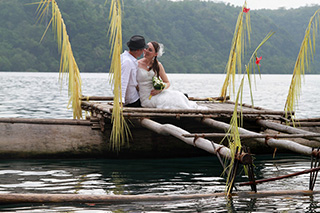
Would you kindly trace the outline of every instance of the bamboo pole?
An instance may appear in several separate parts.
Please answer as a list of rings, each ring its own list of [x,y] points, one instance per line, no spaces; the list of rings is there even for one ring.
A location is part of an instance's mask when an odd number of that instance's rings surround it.
[[[39,124],[58,125],[79,125],[90,126],[90,121],[88,120],[69,119],[42,119],[24,118],[0,118],[0,123],[18,123],[35,124]]]
[[[307,121],[305,122],[295,121],[294,126],[299,127],[313,127],[320,126],[320,122],[311,122]],[[291,122],[288,124],[291,126],[293,126],[293,123]]]
[[[282,148],[298,153],[310,156],[312,155],[312,148],[305,146],[289,140],[280,140],[271,138],[269,139],[257,138],[252,139],[258,142],[262,143],[274,148]],[[212,127],[220,129],[225,131],[226,132],[229,130],[230,126],[229,124],[222,122],[217,121],[209,118],[206,118],[201,120],[201,122]],[[243,128],[239,128],[239,133],[242,134],[248,134],[252,135],[261,136],[261,134],[247,130]]]
[[[297,123],[302,122],[320,122],[320,118],[306,118],[304,119],[295,119],[296,124]]]
[[[284,132],[292,134],[315,134],[315,133],[308,131],[296,128],[290,126],[284,125],[278,123],[272,122],[265,120],[259,119],[255,122],[258,124],[263,127],[275,130],[282,132]],[[307,139],[319,141],[320,143],[320,138],[316,136],[312,137],[310,136],[311,137],[306,137]]]
[[[227,197],[226,193],[220,192],[222,193],[202,194],[174,195],[97,195],[75,194],[24,194],[12,193],[8,194],[6,193],[0,194],[0,203],[7,204],[39,203],[111,203],[109,204],[118,203],[145,202],[156,202],[172,201],[183,200],[216,198],[219,197]],[[292,196],[309,196],[313,195],[320,194],[320,191],[300,190],[285,190],[281,191],[270,191],[254,192],[242,191],[235,193],[231,193],[230,196],[242,198],[261,198],[265,197]]]
[[[178,127],[171,124],[161,124],[149,119],[144,118],[140,120],[141,125],[146,128],[159,134],[164,135],[171,135],[177,138],[190,145],[195,146],[208,152],[216,155],[218,151],[220,155],[226,158],[230,158],[231,154],[230,149],[222,145],[215,143],[212,142],[203,138],[187,138],[181,135],[185,134],[189,134],[190,133]]]
[[[113,97],[99,96],[82,96],[81,99],[83,101],[90,101],[88,100],[93,101],[113,101]]]
[[[103,96],[82,96],[81,99],[83,101],[90,101],[88,100],[95,101],[113,101],[113,97]],[[196,101],[221,101],[226,99],[223,97],[208,97],[204,98],[192,97],[188,97],[189,100]],[[228,100],[231,98],[228,96],[227,95],[226,100]]]
[[[233,115],[231,114],[225,114],[221,113],[213,114],[200,114],[182,113],[155,113],[145,112],[141,113],[131,112],[124,112],[123,115],[125,117],[140,118],[149,117],[147,118],[159,117],[170,118],[168,117],[182,118],[180,117],[191,118],[204,118],[208,117],[213,118],[229,118]],[[243,115],[243,118],[256,118],[257,115],[249,114],[245,114],[247,115]]]
[[[155,113],[198,113],[207,114],[218,113],[216,114],[222,113],[229,114],[233,114],[234,110],[224,110],[218,109],[220,110],[212,109],[169,109],[149,108],[139,108],[129,107],[125,107],[122,112],[136,112]],[[284,115],[285,113],[284,111],[280,111],[260,110],[251,110],[243,109],[241,113],[245,114],[266,115],[264,114],[272,115]]]
[[[272,181],[278,180],[290,177],[297,176],[303,174],[307,174],[315,171],[319,171],[320,169],[320,167],[315,168],[309,169],[294,173],[281,176],[265,179],[257,180],[248,182],[240,183],[239,186],[242,186],[256,184],[254,185],[259,184]]]
[[[291,134],[287,135],[283,134],[262,134],[258,135],[244,134],[240,134],[240,138],[246,139],[259,138],[301,138],[313,136],[317,136],[320,137],[320,134]],[[198,137],[215,138],[219,138],[227,136],[230,136],[230,134],[222,133],[195,133],[193,134],[187,134],[182,136],[187,137]]]
[[[126,117],[179,117],[195,117],[193,118],[200,117],[198,118],[207,117],[211,117],[215,118],[222,117],[232,117],[233,110],[202,109],[167,109],[149,108],[145,108],[123,107],[123,115]],[[93,111],[97,111],[101,114],[105,113],[110,116],[112,113],[113,106],[109,104],[104,104],[92,102],[82,101],[82,108],[86,110]],[[260,115],[281,115],[285,113],[282,111],[270,111],[266,110],[262,111],[256,110],[243,110],[243,118],[249,118],[253,117],[255,118]]]

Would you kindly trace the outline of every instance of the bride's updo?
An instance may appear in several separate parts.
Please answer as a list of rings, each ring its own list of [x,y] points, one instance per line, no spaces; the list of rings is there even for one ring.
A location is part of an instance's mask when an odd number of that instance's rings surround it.
[[[160,67],[159,69],[159,63],[157,59],[157,56],[155,56],[153,60],[152,66],[148,69],[150,70],[153,69],[157,76],[158,78],[159,76]],[[156,53],[158,53],[158,57],[159,55],[160,46],[158,42],[152,41],[151,44],[152,44],[154,48]]]

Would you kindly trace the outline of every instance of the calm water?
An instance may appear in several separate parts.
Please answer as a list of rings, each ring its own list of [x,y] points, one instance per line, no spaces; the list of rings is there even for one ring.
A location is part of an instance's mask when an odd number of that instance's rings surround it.
[[[46,160],[0,161],[0,193],[60,193],[83,194],[111,194],[156,195],[171,195],[224,192],[225,180],[221,175],[222,169],[216,156],[199,158],[183,159],[123,160],[89,159],[59,160]],[[145,202],[111,205],[104,204],[28,205],[0,205],[0,212],[147,212],[312,212],[320,212],[319,196],[308,197],[286,196],[251,199],[234,197],[231,201],[224,198],[201,199],[170,202]],[[57,73],[0,73],[0,117],[47,118],[71,118],[71,111],[67,109],[67,87],[64,80],[61,92]],[[291,75],[264,75],[261,79],[257,78],[254,94],[255,105],[276,110],[283,110]],[[218,96],[224,75],[192,74],[185,75],[169,74],[173,88],[189,94],[189,96],[198,97]],[[257,179],[268,178],[288,174],[310,168],[310,161],[309,157],[299,156],[277,155],[275,159],[270,156],[259,156],[255,161]],[[312,117],[320,117],[319,100],[318,96],[320,76],[316,75],[307,75],[305,79],[297,112],[297,117],[301,118]],[[108,74],[82,74],[83,86],[83,94],[87,95],[106,96],[112,95],[108,81]],[[258,191],[267,190],[308,190],[309,175],[303,175],[284,180],[258,185]],[[237,182],[247,181],[246,177],[241,177]],[[237,187],[241,191],[250,189],[245,187]],[[249,103],[249,98],[247,94],[244,102]],[[319,190],[318,184],[315,190]]]

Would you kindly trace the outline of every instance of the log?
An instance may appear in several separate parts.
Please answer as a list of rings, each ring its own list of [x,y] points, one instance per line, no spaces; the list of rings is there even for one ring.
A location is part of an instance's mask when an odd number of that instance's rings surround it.
[[[3,193],[0,194],[0,203],[5,204],[12,204],[35,203],[120,203],[143,202],[152,202],[159,201],[157,202],[184,200],[216,198],[219,197],[226,197],[226,193],[220,192],[222,193],[202,194],[174,195],[96,195],[74,194],[27,194],[9,193],[11,194]],[[235,193],[231,193],[231,196],[242,198],[260,198],[264,197],[291,196],[309,196],[313,195],[320,194],[320,191],[300,190],[285,190],[281,191],[265,191],[259,192],[243,191]]]
[[[145,118],[140,121],[141,125],[146,128],[159,134],[164,135],[171,135],[190,145],[195,146],[208,152],[216,155],[218,151],[220,155],[226,158],[230,158],[231,154],[230,149],[222,145],[215,143],[212,142],[203,138],[187,138],[181,135],[185,134],[189,134],[190,133],[178,127],[171,124],[161,124],[149,119]]]
[[[256,122],[256,123],[265,128],[267,128],[275,130],[282,132],[284,132],[292,134],[317,134],[312,132],[300,129],[295,128],[290,126],[284,125],[278,123],[272,122],[266,120],[258,119]],[[313,137],[309,136],[311,137],[306,137],[307,139],[319,141],[320,143],[320,138],[316,136]]]
[[[312,155],[312,148],[302,145],[292,141],[286,140],[279,140],[271,138],[267,140],[262,138],[256,138],[252,139],[260,143],[265,144],[271,147],[276,148],[282,148],[298,153],[310,156]],[[201,120],[201,122],[212,127],[217,128],[226,132],[229,130],[230,126],[229,124],[222,122],[217,121],[213,119],[207,118]],[[252,135],[261,136],[261,134],[247,130],[243,128],[239,128],[239,133],[242,134],[248,134]]]
[[[317,136],[320,137],[320,134],[291,134],[287,135],[281,134],[262,134],[258,135],[244,134],[240,134],[240,138],[246,139],[259,138],[301,138],[313,136]],[[198,137],[215,138],[219,138],[227,136],[230,136],[230,134],[222,133],[195,133],[193,134],[187,134],[182,136],[187,137]]]
[[[16,123],[35,124],[39,124],[58,125],[80,125],[89,126],[91,125],[89,120],[85,120],[69,119],[40,119],[22,118],[0,118],[0,123]]]

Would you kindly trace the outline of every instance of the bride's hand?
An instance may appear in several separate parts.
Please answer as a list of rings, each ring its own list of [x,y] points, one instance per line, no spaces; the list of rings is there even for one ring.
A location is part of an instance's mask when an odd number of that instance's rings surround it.
[[[152,91],[151,89],[150,95],[153,96],[158,94],[161,93],[162,90],[157,90],[153,89]]]

